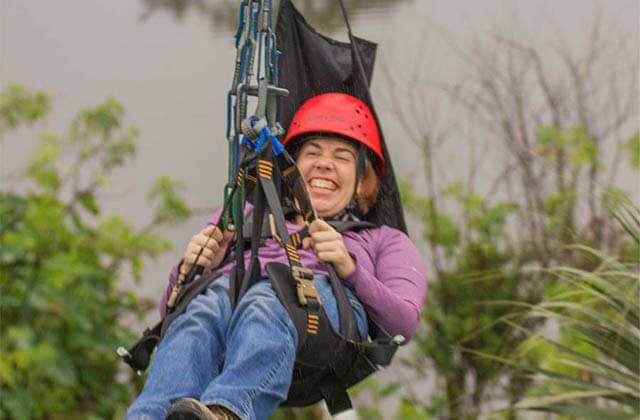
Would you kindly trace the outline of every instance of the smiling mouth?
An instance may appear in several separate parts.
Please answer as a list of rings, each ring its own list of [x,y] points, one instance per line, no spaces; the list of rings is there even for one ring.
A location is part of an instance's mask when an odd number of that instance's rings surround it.
[[[336,183],[330,180],[324,179],[314,178],[309,181],[309,186],[313,188],[313,189],[327,191],[335,191],[338,187]]]

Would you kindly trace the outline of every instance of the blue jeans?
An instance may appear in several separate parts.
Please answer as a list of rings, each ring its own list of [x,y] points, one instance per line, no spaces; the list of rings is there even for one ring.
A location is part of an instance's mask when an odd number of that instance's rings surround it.
[[[232,311],[228,293],[229,279],[222,276],[188,305],[187,310],[172,323],[158,347],[143,391],[128,410],[126,419],[165,419],[167,410],[174,400],[185,397],[195,398],[207,405],[217,404],[226,407],[244,419],[267,419],[288,394],[298,341],[297,332],[286,310],[279,300],[269,281],[263,280],[251,287]],[[333,327],[338,329],[339,321],[337,307],[328,278],[316,275],[316,286],[325,310]],[[346,291],[354,311],[361,337],[366,337],[367,325],[365,309],[352,292]]]

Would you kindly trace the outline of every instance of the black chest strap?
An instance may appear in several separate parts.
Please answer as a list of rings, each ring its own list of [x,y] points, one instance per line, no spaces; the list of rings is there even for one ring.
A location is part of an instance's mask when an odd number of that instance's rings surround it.
[[[372,228],[376,227],[373,223],[365,221],[355,220],[344,221],[338,220],[324,220],[338,232],[343,233],[347,231],[357,231],[363,229]],[[262,224],[262,231],[260,237],[262,243],[266,239],[273,239],[280,240],[273,237],[273,225],[270,220],[269,214],[266,214]],[[290,234],[292,244],[297,248],[302,247],[302,241],[309,236],[308,228],[304,226],[297,232]],[[250,244],[252,238],[253,220],[253,214],[251,213],[245,218],[243,230],[244,230],[243,236],[245,243]]]

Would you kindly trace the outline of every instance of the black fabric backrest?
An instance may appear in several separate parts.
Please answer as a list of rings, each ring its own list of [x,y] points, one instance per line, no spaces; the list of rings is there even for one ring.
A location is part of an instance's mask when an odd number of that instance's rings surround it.
[[[278,120],[286,129],[290,123],[297,108],[307,99],[322,93],[341,92],[355,96],[368,104],[375,116],[382,136],[382,148],[386,163],[386,173],[381,182],[380,192],[376,203],[363,219],[378,226],[384,224],[398,229],[406,233],[406,226],[394,173],[383,132],[368,90],[373,72],[377,46],[372,42],[359,38],[355,38],[357,48],[364,71],[364,76],[356,64],[354,57],[355,52],[350,43],[336,41],[317,32],[294,7],[290,0],[281,0],[276,30],[278,48],[282,53],[278,63],[279,85],[289,90],[289,97],[278,98]]]

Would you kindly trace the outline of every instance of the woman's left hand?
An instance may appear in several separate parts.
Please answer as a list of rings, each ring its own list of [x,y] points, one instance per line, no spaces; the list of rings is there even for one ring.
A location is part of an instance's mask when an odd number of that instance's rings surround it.
[[[344,243],[342,235],[331,226],[323,220],[317,219],[310,224],[308,230],[311,238],[306,238],[303,244],[303,249],[308,249],[312,246],[314,251],[320,260],[332,264],[340,278],[345,279],[355,272],[356,267],[353,259],[348,252]]]

